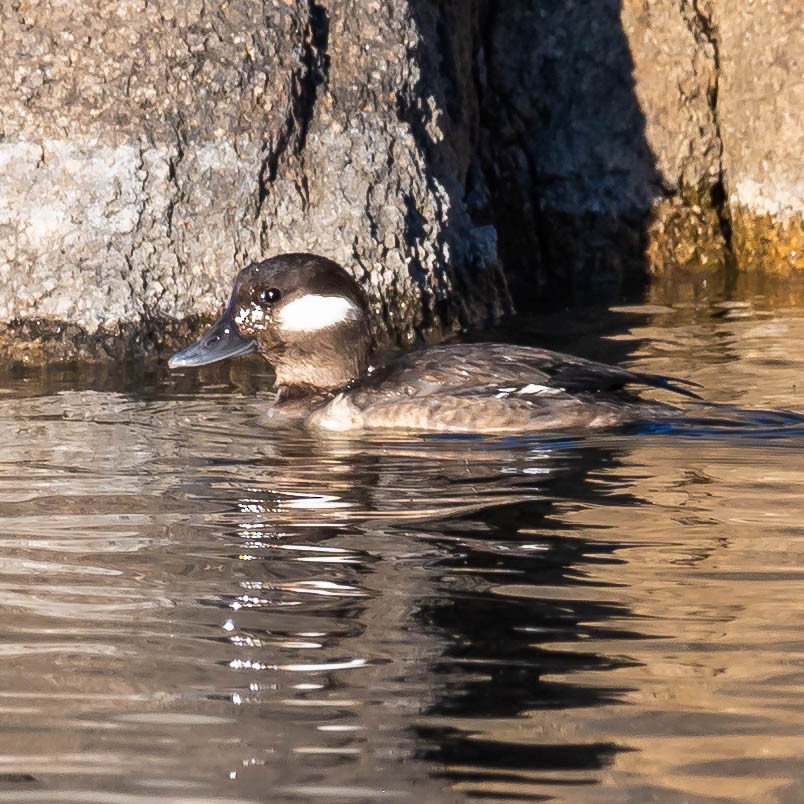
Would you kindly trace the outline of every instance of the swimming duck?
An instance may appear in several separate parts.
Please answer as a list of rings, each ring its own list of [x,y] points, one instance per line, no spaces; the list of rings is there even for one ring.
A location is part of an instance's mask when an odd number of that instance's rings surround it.
[[[267,416],[271,419],[300,419],[306,426],[333,431],[394,430],[465,433],[517,433],[610,426],[646,417],[667,407],[646,403],[624,389],[632,383],[662,388],[695,397],[684,385],[693,383],[628,370],[538,348],[494,343],[439,345],[408,353],[379,368],[372,367],[368,306],[360,286],[339,264],[315,254],[284,254],[244,267],[235,278],[231,295],[222,316],[199,341],[169,358],[170,368],[199,366],[257,351],[275,368],[277,397]]]

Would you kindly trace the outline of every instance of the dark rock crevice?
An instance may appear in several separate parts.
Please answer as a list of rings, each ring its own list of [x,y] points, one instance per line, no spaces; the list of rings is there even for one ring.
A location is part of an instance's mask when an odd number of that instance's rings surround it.
[[[701,0],[682,0],[681,7],[682,13],[695,39],[705,51],[711,53],[713,68],[712,80],[707,88],[707,101],[714,128],[714,134],[718,150],[717,159],[717,176],[708,188],[707,199],[715,213],[727,258],[727,264],[733,264],[732,237],[732,229],[727,197],[723,159],[723,140],[722,136],[719,103],[719,94],[721,74],[721,65],[720,46],[717,28],[712,19],[712,10],[703,8]]]
[[[265,154],[259,171],[256,216],[260,215],[271,185],[275,183],[282,160],[286,153],[291,153],[299,162],[296,185],[306,207],[310,202],[304,165],[305,145],[314,114],[316,102],[320,88],[325,87],[329,76],[330,57],[328,53],[329,23],[326,7],[313,1],[308,0],[306,20],[298,21],[294,33],[301,46],[301,53],[297,64],[289,76],[289,98],[282,126],[274,138],[269,140],[264,146]]]
[[[489,0],[481,3],[477,17],[475,55],[473,62],[473,79],[478,98],[479,128],[476,142],[475,163],[482,178],[481,190],[476,180],[466,194],[469,198],[479,190],[483,200],[471,211],[476,220],[491,223],[497,231],[500,260],[506,271],[518,307],[529,307],[521,301],[529,296],[543,293],[545,283],[538,278],[543,275],[545,246],[542,222],[538,214],[538,193],[532,161],[521,147],[521,137],[527,126],[498,83],[495,40],[500,12],[499,4]]]
[[[496,232],[490,237],[494,223],[489,213],[484,179],[477,155],[481,138],[481,91],[476,65],[481,17],[487,4],[481,0],[460,3],[449,0],[432,3],[415,0],[409,6],[419,34],[419,45],[410,54],[419,67],[419,78],[415,85],[403,87],[397,94],[398,116],[408,125],[427,164],[426,183],[445,224],[439,234],[440,252],[448,256],[438,268],[435,284],[431,268],[411,259],[409,271],[425,302],[419,330],[423,336],[430,330],[447,327],[464,328],[482,321],[492,321],[511,309],[512,305],[496,244]],[[408,204],[405,214],[405,237],[422,241],[428,236]]]
[[[634,93],[633,60],[619,20],[619,3],[610,1],[583,8],[544,1],[535,3],[484,3],[480,9],[474,74],[480,100],[481,134],[477,157],[491,198],[487,214],[498,230],[500,255],[520,312],[560,304],[597,302],[637,291],[644,286],[646,270],[644,255],[651,199],[666,193],[644,133],[644,119]]]

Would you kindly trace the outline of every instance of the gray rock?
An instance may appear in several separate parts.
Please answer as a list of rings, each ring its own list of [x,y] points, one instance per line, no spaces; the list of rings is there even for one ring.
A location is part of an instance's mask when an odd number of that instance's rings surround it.
[[[308,250],[334,257],[363,279],[371,295],[377,328],[403,339],[416,330],[476,321],[488,311],[497,314],[509,304],[491,238],[476,229],[459,200],[469,153],[435,154],[446,137],[438,99],[422,82],[418,55],[421,37],[407,3],[343,2],[326,7],[306,2],[126,2],[99,0],[84,4],[81,13],[56,1],[4,6],[0,10],[5,62],[0,79],[0,101],[4,110],[0,148],[0,254],[0,321],[37,321],[35,329],[17,324],[6,333],[6,355],[34,330],[42,343],[41,358],[75,356],[55,328],[69,323],[108,345],[108,334],[128,338],[130,348],[156,341],[164,321],[211,314],[221,306],[234,272],[250,260],[283,251]],[[75,354],[83,360],[92,354],[89,347]]]
[[[3,48],[0,54],[0,327],[0,360],[111,359],[172,349],[219,309],[235,271],[251,260],[294,249],[318,252],[347,265],[369,292],[376,331],[402,341],[421,333],[488,321],[511,308],[507,282],[519,308],[615,296],[655,274],[687,266],[719,266],[731,247],[740,264],[801,268],[800,41],[795,4],[651,0],[554,3],[547,0],[342,0],[232,0],[222,5],[193,0],[92,0],[79,6],[41,0],[0,5]]]
[[[804,269],[804,32],[801,3],[778,0],[757,0],[747,3],[736,0],[720,0],[712,6],[719,45],[720,76],[717,109],[723,146],[724,185],[737,265],[746,270],[762,269],[773,272]]]

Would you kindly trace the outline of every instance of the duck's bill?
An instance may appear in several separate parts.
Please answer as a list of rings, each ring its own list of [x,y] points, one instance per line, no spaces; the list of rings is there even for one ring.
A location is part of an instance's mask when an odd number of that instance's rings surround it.
[[[173,355],[168,362],[168,366],[172,369],[184,367],[192,367],[205,365],[240,356],[256,351],[257,343],[256,339],[246,339],[242,337],[228,317],[224,316],[203,336],[195,343],[183,350]]]

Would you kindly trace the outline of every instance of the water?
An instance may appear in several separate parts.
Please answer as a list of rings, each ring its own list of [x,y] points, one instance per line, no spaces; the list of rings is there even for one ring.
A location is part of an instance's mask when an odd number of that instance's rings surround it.
[[[556,322],[540,320],[536,335],[519,321],[516,336],[698,381],[717,410],[689,407],[687,422],[617,433],[501,439],[329,439],[259,427],[254,389],[271,381],[256,363],[246,361],[203,374],[102,376],[90,370],[6,375],[0,391],[0,801],[537,801],[800,801],[804,796],[804,427],[798,417],[761,411],[804,411],[801,389],[804,312],[800,306],[755,298],[748,302],[686,302],[621,309],[604,318],[563,320],[550,344],[543,336]]]

